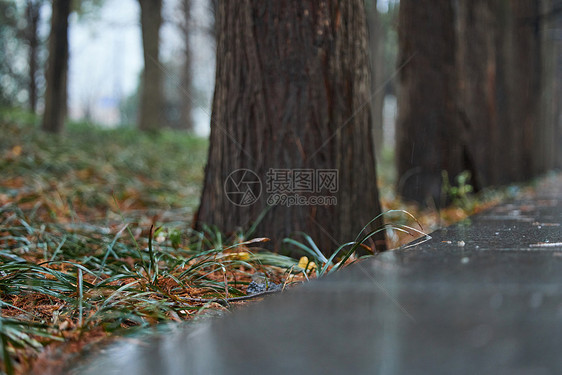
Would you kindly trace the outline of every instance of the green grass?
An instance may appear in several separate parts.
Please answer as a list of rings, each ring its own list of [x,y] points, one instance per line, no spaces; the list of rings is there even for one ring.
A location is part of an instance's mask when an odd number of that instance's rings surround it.
[[[42,191],[52,189],[72,190],[72,194],[62,194],[72,201],[79,201],[87,205],[100,205],[108,201],[108,197],[114,196],[119,201],[134,200],[136,192],[143,191],[143,201],[137,203],[165,209],[197,205],[207,153],[208,140],[175,131],[163,131],[156,135],[142,134],[133,129],[104,129],[82,123],[69,123],[61,136],[55,136],[38,131],[38,119],[24,113],[3,110],[0,114],[2,133],[0,140],[0,149],[4,155],[0,160],[2,180],[24,177],[26,188]],[[0,193],[13,194],[12,190],[2,187]]]
[[[0,329],[2,370],[9,374],[26,372],[44,347],[57,342],[86,342],[100,330],[107,336],[161,323],[187,320],[210,308],[223,308],[213,303],[194,303],[193,298],[224,298],[244,295],[252,274],[259,271],[276,282],[287,281],[290,275],[300,272],[295,260],[259,249],[262,239],[249,240],[250,232],[227,237],[214,230],[195,232],[189,227],[193,212],[198,202],[208,147],[207,140],[182,133],[169,131],[148,135],[129,129],[104,129],[82,123],[69,123],[63,134],[56,136],[43,133],[38,128],[38,118],[21,111],[3,109],[0,113],[0,246]]]
[[[269,275],[279,271],[268,269],[284,261],[286,266],[295,266],[296,260],[261,251],[254,255],[250,246],[259,245],[260,240],[248,241],[225,239],[222,247],[208,249],[203,242],[209,236],[184,229],[180,242],[171,235],[179,228],[165,226],[156,230],[150,229],[146,237],[129,232],[129,224],[123,224],[120,230],[108,232],[103,227],[75,226],[69,230],[64,224],[35,222],[15,206],[8,204],[0,208],[0,293],[2,304],[2,315],[0,319],[0,336],[2,340],[4,371],[13,373],[13,362],[55,340],[79,339],[81,335],[98,328],[118,334],[131,327],[145,327],[157,323],[185,320],[211,306],[190,302],[191,297],[216,298],[242,296],[252,273],[259,271]]]
[[[424,236],[423,242],[432,238],[424,232],[420,222],[415,217],[405,210],[390,210],[378,215],[365,225],[354,240],[340,245],[329,258],[323,254],[310,236],[305,233],[301,232],[296,233],[297,236],[304,238],[304,241],[298,241],[293,238],[286,238],[283,242],[301,251],[306,257],[299,262],[300,268],[307,271],[306,274],[313,274],[317,277],[321,277],[339,270],[346,265],[362,258],[355,259],[351,257],[359,253],[360,248],[364,246],[371,251],[364,243],[370,238],[380,232],[390,230],[404,234],[414,238]],[[367,228],[381,217],[392,220],[393,224],[387,223],[380,227],[367,232]],[[418,225],[420,229],[398,222],[395,217],[408,219]],[[367,255],[363,257],[368,257],[373,255]]]

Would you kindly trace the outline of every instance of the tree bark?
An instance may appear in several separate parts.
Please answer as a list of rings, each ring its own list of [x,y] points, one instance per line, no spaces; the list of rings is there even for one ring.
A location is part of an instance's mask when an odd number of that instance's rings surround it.
[[[540,122],[545,124],[545,129],[541,134],[541,138],[547,146],[542,151],[544,159],[542,161],[545,165],[547,169],[556,168],[556,157],[562,143],[562,139],[558,139],[558,113],[560,105],[560,98],[557,89],[561,84],[562,77],[559,76],[557,72],[558,61],[562,61],[557,59],[557,42],[554,31],[556,30],[556,18],[551,16],[553,7],[556,3],[552,0],[543,0],[541,6],[539,19],[543,24],[541,38],[542,71],[541,82],[542,91],[540,101]],[[560,9],[562,11],[562,1],[558,0]],[[562,12],[560,19],[562,20]]]
[[[543,75],[542,68],[542,45],[538,22],[538,2],[498,0],[491,1],[471,0],[461,0],[459,4],[458,24],[459,108],[466,135],[466,151],[474,163],[473,173],[477,188],[522,181],[544,172],[551,167],[548,155],[554,153],[548,124],[541,120],[540,113]]]
[[[138,126],[141,131],[158,131],[163,126],[163,86],[161,66],[159,58],[159,50],[160,44],[159,37],[159,33],[162,22],[162,0],[139,0],[141,11],[141,25],[144,63],[144,68],[142,78],[142,90],[140,100],[139,122]]]
[[[335,0],[246,0],[220,2],[218,10],[217,72],[212,117],[209,155],[201,203],[195,221],[200,229],[205,222],[227,232],[232,232],[253,222],[268,208],[254,235],[272,237],[279,246],[279,241],[297,231],[303,231],[310,235],[324,254],[330,254],[341,244],[354,239],[364,225],[380,213],[376,176],[369,98],[370,83],[366,21],[362,0],[339,1]],[[319,196],[336,197],[337,203],[282,205],[272,201],[271,184],[279,182],[279,176],[272,176],[271,169],[293,172],[302,169],[314,171],[337,170],[339,186],[335,190],[324,187],[318,192],[300,192],[299,196],[309,200]],[[224,189],[233,188],[229,175],[238,169],[250,169],[258,179],[246,180],[247,186],[261,181],[262,193],[253,204],[233,205]],[[384,232],[380,232],[371,244],[377,251],[385,248]],[[295,192],[294,186],[286,185],[278,192],[292,196]],[[383,220],[377,220],[370,228],[380,227]]]
[[[556,38],[553,43],[555,47],[553,52],[554,56],[554,79],[555,85],[553,98],[553,110],[555,133],[554,139],[557,146],[554,161],[555,168],[562,169],[562,147],[559,146],[562,145],[562,38]],[[562,14],[559,10],[557,17],[554,17],[551,22],[559,34],[562,29]],[[556,6],[558,10],[562,9],[562,0],[553,0],[552,10]],[[553,33],[552,32],[551,37],[554,38]]]
[[[457,140],[460,130],[455,99],[457,78],[455,61],[456,55],[455,22],[453,7],[450,0],[404,0],[400,2],[399,23],[399,43],[400,53],[397,66],[403,66],[400,72],[400,87],[398,99],[399,113],[397,123],[397,166],[399,179],[397,190],[405,199],[431,205],[440,205],[441,199],[442,170],[448,171],[450,177],[455,176],[464,170],[462,143]]]
[[[458,88],[459,112],[466,139],[464,146],[468,158],[473,161],[472,183],[476,189],[507,180],[506,170],[500,168],[504,164],[507,153],[505,147],[498,147],[499,143],[507,139],[505,125],[508,120],[505,113],[506,89],[505,70],[503,70],[501,50],[508,47],[503,46],[502,27],[506,22],[497,18],[498,10],[493,1],[479,0],[464,0],[459,2],[458,25],[458,69],[459,79]]]
[[[30,111],[35,113],[37,109],[38,90],[37,85],[38,63],[39,41],[38,31],[42,1],[27,0],[26,9],[26,16],[27,20],[26,31],[26,40],[28,44],[28,63],[29,67],[28,76],[28,90]]]
[[[63,129],[66,114],[67,98],[68,48],[68,19],[70,12],[70,0],[53,0],[52,6],[51,29],[49,40],[49,53],[46,74],[45,112],[43,116],[42,129],[49,132],[58,133]]]
[[[514,66],[514,73],[513,82],[517,85],[513,91],[513,115],[514,125],[521,130],[520,150],[519,157],[520,174],[516,176],[518,180],[528,180],[546,171],[542,146],[546,146],[544,138],[540,134],[545,128],[545,123],[539,123],[539,110],[541,87],[541,42],[539,22],[538,18],[539,12],[539,1],[517,0],[512,0],[510,4],[512,8],[514,23],[513,36],[514,48],[511,60]]]
[[[478,190],[484,187],[527,180],[552,168],[555,145],[554,127],[548,124],[541,113],[544,82],[553,78],[552,74],[545,76],[543,60],[543,40],[539,2],[524,0],[462,0],[458,1],[443,0],[436,2],[402,1],[400,11],[400,38],[401,60],[414,56],[401,73],[401,89],[399,99],[398,143],[399,191],[405,198],[424,203],[429,196],[435,201],[440,194],[440,171],[446,171],[451,178],[466,169],[472,173],[471,184]]]
[[[384,36],[380,21],[379,13],[377,9],[377,0],[371,0],[366,4],[367,10],[369,37],[369,51],[371,74],[371,88],[372,120],[375,148],[378,157],[383,148],[383,107],[385,94],[384,85],[384,63],[382,47],[384,43]]]
[[[182,113],[181,122],[182,126],[182,130],[193,131],[194,127],[192,116],[193,101],[192,78],[192,57],[190,41],[191,31],[192,29],[190,24],[191,16],[192,0],[182,0],[180,4],[181,10],[183,17],[180,27],[183,39],[184,46],[183,49],[183,63],[181,81],[181,91],[180,91],[182,107],[181,109]]]

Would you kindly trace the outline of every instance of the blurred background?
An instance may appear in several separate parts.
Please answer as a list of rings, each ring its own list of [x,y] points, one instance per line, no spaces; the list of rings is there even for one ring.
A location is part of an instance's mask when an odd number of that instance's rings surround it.
[[[134,126],[137,120],[140,84],[144,65],[139,0],[81,0],[73,2],[68,27],[69,48],[68,77],[68,117],[73,120],[84,120],[108,127]],[[160,60],[164,81],[165,121],[168,127],[193,131],[204,137],[209,133],[211,102],[214,86],[215,48],[214,16],[215,7],[210,0],[164,0],[162,6],[162,22],[160,30]],[[3,52],[0,58],[0,97],[2,105],[28,107],[39,114],[44,111],[45,75],[51,16],[51,1],[39,0],[0,0],[0,45]],[[398,46],[396,33],[397,0],[379,0],[376,6],[381,18],[384,57],[382,61],[387,78],[393,74]],[[388,79],[386,90],[387,138],[393,137],[392,120],[395,114],[394,80]],[[186,102],[190,110],[190,123],[181,115]],[[190,83],[185,81],[186,70]]]
[[[68,155],[96,146],[107,156],[100,160],[99,175],[108,175],[103,167],[123,161],[120,177],[133,170],[144,176],[134,188],[142,191],[148,178],[158,180],[158,185],[166,187],[157,198],[136,206],[155,207],[159,201],[164,209],[197,206],[202,184],[210,129],[211,104],[215,88],[216,18],[219,0],[0,0],[0,99],[4,179],[2,191],[11,201],[38,178],[37,170],[50,171],[43,163],[56,163],[50,148],[61,150],[57,142],[67,142],[75,148]],[[558,0],[445,1],[423,4],[403,1],[400,18],[398,0],[364,0],[364,10],[368,28],[372,122],[382,204],[386,209],[401,207],[400,196],[427,208],[450,202],[469,193],[529,179],[562,166],[561,138],[562,2]],[[101,189],[90,189],[97,194],[105,190],[108,196],[117,192],[118,197],[130,195],[130,188],[108,184]],[[137,155],[138,142],[150,142],[154,155]],[[190,188],[172,199],[171,179]],[[66,134],[43,144],[44,136],[39,129]],[[82,167],[70,165],[67,157],[60,160],[61,170]],[[434,113],[439,113],[438,127],[432,126]],[[36,157],[42,147],[48,148],[44,158]],[[81,199],[69,191],[76,208]],[[182,144],[198,144],[185,153]],[[144,170],[131,168],[132,163],[143,165]],[[152,133],[172,132],[156,138]],[[91,155],[84,155],[84,161],[96,159]],[[84,173],[82,180],[95,181]],[[115,155],[111,144],[119,144]],[[22,113],[33,117],[21,120]],[[16,179],[26,174],[25,182]],[[6,190],[13,185],[20,190]],[[399,109],[401,91],[403,104]]]
[[[107,127],[128,126],[136,123],[141,73],[143,69],[143,56],[139,2],[135,0],[86,0],[73,2],[73,9],[69,19],[68,116],[74,120],[88,120]],[[163,1],[160,58],[164,74],[165,116],[167,126],[174,128],[184,128],[189,124],[181,123],[181,105],[186,95],[182,87],[183,70],[189,70],[192,81],[188,96],[192,103],[193,130],[202,135],[208,134],[210,105],[214,82],[214,54],[213,11],[206,0],[195,0],[191,3],[178,0]],[[0,67],[2,104],[14,106],[34,106],[34,111],[41,113],[44,108],[45,78],[44,73],[48,50],[47,41],[50,29],[51,12],[51,2],[42,0],[1,0],[0,43],[3,52]],[[30,72],[31,49],[34,49],[35,72]],[[193,51],[191,61],[185,61],[186,47]],[[29,89],[34,80],[35,89]],[[189,4],[189,9],[185,9],[185,3]]]

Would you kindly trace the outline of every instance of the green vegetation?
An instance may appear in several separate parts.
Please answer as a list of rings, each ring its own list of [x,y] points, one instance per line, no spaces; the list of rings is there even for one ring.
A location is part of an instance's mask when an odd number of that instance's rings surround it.
[[[345,243],[339,246],[328,259],[322,252],[311,237],[305,233],[300,232],[296,234],[304,238],[304,243],[291,238],[287,238],[282,242],[293,246],[302,251],[305,255],[298,264],[300,268],[308,271],[308,274],[313,274],[317,277],[321,277],[336,271],[347,265],[354,255],[365,253],[369,254],[373,251],[365,244],[368,240],[379,232],[391,229],[391,232],[396,232],[408,235],[410,239],[423,236],[427,239],[431,238],[427,234],[423,232],[423,228],[418,220],[408,212],[403,210],[389,210],[377,216],[364,226],[361,231],[353,241]],[[386,223],[383,227],[367,231],[368,227],[383,216],[388,219],[392,215],[393,224]],[[412,221],[418,225],[420,229],[395,221],[396,214],[407,220]]]
[[[0,140],[2,179],[2,193],[12,197],[16,190],[5,189],[11,184],[35,189],[37,193],[56,193],[69,200],[60,204],[82,204],[88,206],[102,205],[114,198],[128,209],[149,207],[163,209],[175,209],[187,206],[194,207],[199,197],[208,140],[170,131],[163,131],[157,135],[142,134],[132,129],[103,129],[83,123],[69,123],[65,134],[59,137],[36,131],[38,119],[26,113],[11,111],[0,112],[0,123],[2,127],[2,136]]]
[[[455,180],[456,184],[452,186],[449,182],[448,172],[442,170],[442,177],[443,183],[442,192],[443,196],[442,200],[444,201],[450,200],[454,205],[462,208],[467,211],[471,210],[476,203],[473,193],[474,189],[470,183],[471,175],[470,171],[465,171],[456,176]]]
[[[28,371],[35,358],[40,357],[44,347],[63,341],[70,351],[78,351],[84,345],[123,331],[162,322],[187,320],[208,309],[225,309],[215,302],[201,303],[193,300],[243,296],[253,273],[260,271],[269,279],[286,285],[304,279],[295,260],[262,250],[258,246],[267,239],[249,239],[241,232],[228,238],[210,228],[203,233],[194,231],[188,226],[200,192],[207,147],[206,140],[176,132],[164,131],[157,135],[148,135],[125,129],[107,130],[81,123],[68,124],[65,134],[57,137],[39,132],[36,117],[12,110],[0,112],[1,137],[0,142],[0,331],[3,372],[10,374]]]

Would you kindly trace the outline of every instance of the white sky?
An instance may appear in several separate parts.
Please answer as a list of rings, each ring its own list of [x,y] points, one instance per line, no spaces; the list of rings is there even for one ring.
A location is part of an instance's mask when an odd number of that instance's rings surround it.
[[[140,33],[138,25],[139,11],[137,2],[133,0],[108,0],[101,11],[100,18],[93,21],[77,22],[77,17],[73,14],[69,32],[70,54],[69,77],[69,96],[71,106],[76,106],[99,95],[108,95],[122,93],[126,95],[134,91],[137,85],[138,75],[143,66]]]

